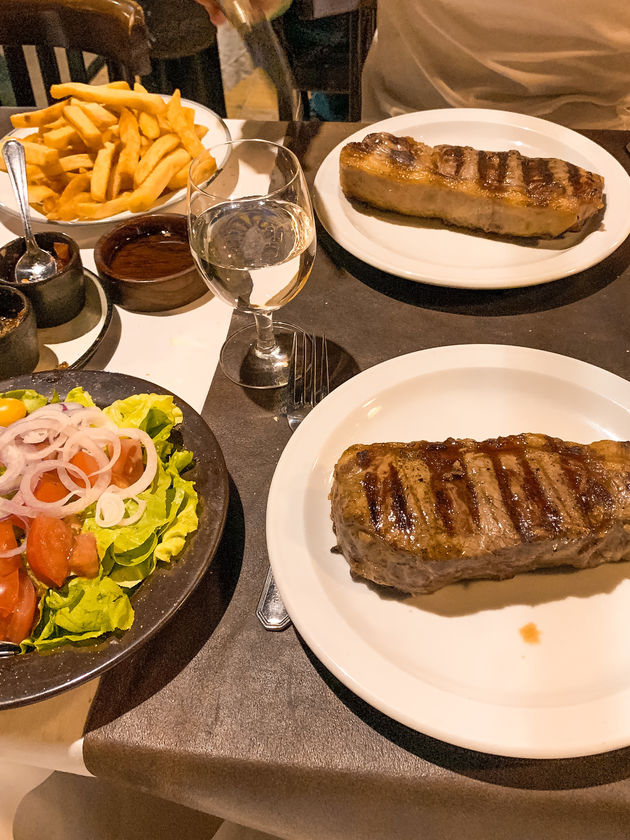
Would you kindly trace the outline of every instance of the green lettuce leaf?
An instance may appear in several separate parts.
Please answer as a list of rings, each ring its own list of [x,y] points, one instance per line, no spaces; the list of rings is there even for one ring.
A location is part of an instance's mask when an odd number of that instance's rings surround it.
[[[173,445],[169,440],[173,426],[181,423],[183,416],[181,410],[174,402],[173,397],[169,395],[147,394],[131,396],[123,400],[118,400],[108,407],[104,409],[104,413],[121,428],[129,427],[138,428],[148,433],[153,440],[159,458],[163,460],[173,451]]]
[[[173,476],[173,487],[176,491],[172,506],[174,512],[167,527],[162,531],[159,543],[155,550],[154,555],[156,559],[165,562],[169,561],[183,550],[186,536],[196,530],[198,526],[197,506],[198,502],[198,496],[194,488],[194,483],[183,479],[176,472]]]
[[[154,441],[159,459],[156,475],[150,487],[138,496],[147,503],[142,516],[131,525],[103,529],[96,521],[94,504],[86,511],[82,531],[94,533],[101,562],[101,575],[96,579],[72,578],[59,590],[49,590],[44,597],[40,620],[32,634],[22,645],[23,650],[46,650],[67,643],[83,643],[107,633],[129,629],[133,621],[133,610],[127,593],[151,575],[159,561],[168,562],[183,550],[187,536],[198,527],[197,507],[198,496],[193,483],[180,475],[193,463],[193,452],[176,449],[170,438],[173,427],[182,421],[182,412],[169,395],[141,394],[118,400],[103,411],[120,428],[138,428],[147,432]],[[89,393],[79,386],[68,393],[65,400],[89,406],[95,405]],[[48,401],[34,392],[22,392],[34,409]],[[134,514],[138,503],[130,499],[125,501],[127,513]]]
[[[74,402],[87,407],[94,407],[95,403],[89,393],[79,386],[70,390],[66,396],[65,402]]]
[[[60,401],[59,395],[55,392],[50,400],[46,397],[38,393],[32,389],[18,389],[5,392],[0,395],[3,398],[12,398],[20,400],[24,403],[29,414],[39,408],[50,403],[56,403]]]
[[[125,631],[133,624],[134,613],[128,596],[119,585],[108,577],[99,577],[91,579],[77,577],[71,579],[59,590],[49,589],[44,598],[41,618],[31,637],[22,643],[22,650],[36,649],[43,650],[70,642],[83,642],[113,631]]]

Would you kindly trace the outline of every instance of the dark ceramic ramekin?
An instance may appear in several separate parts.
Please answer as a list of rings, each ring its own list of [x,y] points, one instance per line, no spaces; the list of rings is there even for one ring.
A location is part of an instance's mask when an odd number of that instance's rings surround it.
[[[68,260],[58,260],[60,270],[50,278],[17,284],[14,274],[16,262],[25,250],[25,241],[23,237],[13,240],[0,249],[0,281],[11,283],[19,287],[32,303],[38,327],[52,327],[71,320],[82,310],[85,302],[85,282],[79,247],[75,241],[61,232],[44,232],[35,234],[38,245],[55,256],[55,243],[68,247]]]
[[[113,267],[112,263],[117,253],[129,243],[148,236],[161,234],[172,235],[179,244],[188,242],[187,221],[186,216],[179,214],[145,214],[123,223],[104,234],[97,242],[94,252],[94,259],[98,274],[107,286],[114,302],[127,309],[142,312],[158,312],[181,307],[194,301],[209,291],[195,266],[191,253],[185,266],[180,270],[173,272],[165,271],[158,250],[153,260],[149,253],[143,266],[142,278],[129,276]]]
[[[27,297],[18,289],[7,283],[0,282],[0,380],[33,371],[37,364],[39,356],[37,329],[34,311]]]

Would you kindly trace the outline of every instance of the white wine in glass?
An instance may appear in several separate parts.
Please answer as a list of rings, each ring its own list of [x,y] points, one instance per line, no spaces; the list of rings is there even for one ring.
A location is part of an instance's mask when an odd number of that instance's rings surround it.
[[[293,335],[299,328],[273,323],[273,312],[286,304],[300,291],[310,274],[316,250],[315,226],[311,201],[302,169],[295,155],[283,146],[262,140],[237,140],[211,148],[195,159],[190,167],[188,201],[189,239],[193,256],[206,283],[214,293],[234,308],[254,315],[255,323],[233,334],[221,350],[221,367],[231,380],[247,387],[270,388],[286,384]]]

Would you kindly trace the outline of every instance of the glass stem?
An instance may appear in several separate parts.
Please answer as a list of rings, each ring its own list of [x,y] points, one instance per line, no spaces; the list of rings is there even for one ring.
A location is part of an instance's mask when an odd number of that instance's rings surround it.
[[[277,345],[273,328],[272,313],[268,312],[255,312],[254,315],[257,333],[256,350],[258,354],[266,356],[270,355]]]

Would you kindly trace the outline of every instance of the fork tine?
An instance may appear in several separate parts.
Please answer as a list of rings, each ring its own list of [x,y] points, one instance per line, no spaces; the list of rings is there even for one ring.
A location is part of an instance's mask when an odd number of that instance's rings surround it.
[[[329,393],[330,389],[329,370],[328,349],[326,336],[322,334],[321,347],[321,372],[322,376],[321,399],[325,398]]]
[[[310,394],[309,365],[309,348],[310,338],[306,333],[302,333],[302,360],[301,379],[302,383],[301,402],[302,405],[306,405],[310,404]]]
[[[317,403],[318,381],[318,361],[317,338],[315,334],[311,334],[310,338],[311,346],[311,368],[310,391],[310,405],[314,407]]]
[[[295,405],[297,397],[297,382],[298,378],[297,373],[297,352],[298,346],[297,333],[294,331],[292,341],[292,347],[289,362],[289,369],[288,373],[289,385],[289,401],[290,405]]]
[[[312,351],[311,371],[312,379],[312,386],[311,390],[312,400],[313,407],[324,398],[329,393],[329,378],[327,341],[324,335],[319,340],[316,335],[311,335]]]

